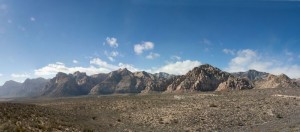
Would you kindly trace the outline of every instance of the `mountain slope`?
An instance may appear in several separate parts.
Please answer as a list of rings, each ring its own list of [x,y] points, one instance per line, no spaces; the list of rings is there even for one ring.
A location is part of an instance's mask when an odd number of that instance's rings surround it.
[[[297,88],[299,87],[296,82],[295,82],[287,76],[284,74],[278,75],[278,76],[271,74],[269,74],[266,78],[262,79],[261,79],[254,81],[255,85],[255,88]]]
[[[233,77],[232,75],[219,69],[212,66],[208,64],[205,64],[195,68],[187,73],[187,74],[182,76],[175,80],[172,84],[168,86],[167,91],[170,92],[174,91],[181,92],[201,91],[213,91],[217,89],[220,83],[227,81],[228,78],[232,76]]]
[[[85,74],[87,73],[76,72],[73,74],[67,74],[59,72],[53,79],[51,79],[49,83],[45,86],[43,95],[46,96],[56,97],[65,96],[72,96],[83,95],[87,95],[91,89],[97,82],[95,78],[97,78],[97,75],[93,76],[95,77],[90,77]]]
[[[165,91],[167,86],[171,83],[174,76],[166,73],[151,74],[144,71],[138,72],[133,73],[128,70],[125,67],[124,69],[120,69],[116,71],[111,71],[113,72],[109,73],[107,78],[103,81],[98,84],[91,89],[90,94],[94,95],[97,94],[103,94],[122,93],[139,93],[144,92],[142,93],[155,92],[160,92]]]

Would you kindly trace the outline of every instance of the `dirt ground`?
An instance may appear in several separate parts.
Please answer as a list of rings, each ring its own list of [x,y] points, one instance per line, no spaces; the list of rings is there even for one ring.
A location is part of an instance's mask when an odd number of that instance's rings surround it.
[[[164,131],[202,131],[291,131],[300,132],[300,89],[288,89],[282,88],[280,89],[257,89],[240,91],[222,92],[176,93],[172,94],[124,95],[96,96],[87,96],[64,98],[42,98],[30,99],[22,98],[11,100],[7,100],[0,102],[0,131],[97,131],[125,131],[129,132],[142,131],[155,131],[159,132]]]

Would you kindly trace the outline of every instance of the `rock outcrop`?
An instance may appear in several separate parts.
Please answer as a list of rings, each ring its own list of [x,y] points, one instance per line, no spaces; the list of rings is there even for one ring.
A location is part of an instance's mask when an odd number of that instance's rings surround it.
[[[256,88],[295,88],[299,87],[296,82],[295,82],[287,76],[284,74],[278,75],[278,76],[271,74],[270,74],[264,79],[262,79],[254,81],[255,87]]]
[[[86,73],[76,72],[73,74],[68,74],[60,72],[52,79],[51,79],[49,83],[45,86],[43,95],[46,96],[56,97],[65,96],[69,96],[86,95],[90,92],[91,88],[98,82],[96,80],[91,77],[86,75]]]
[[[98,84],[91,89],[90,94],[94,95],[97,94],[103,94],[122,93],[139,93],[160,92],[165,91],[167,86],[171,83],[174,76],[165,73],[157,74],[151,74],[144,71],[138,72],[133,73],[128,70],[125,67],[124,69],[120,69],[116,71],[109,73],[107,78],[103,81]]]
[[[233,77],[232,75],[219,69],[212,66],[208,64],[207,64],[196,67],[185,75],[178,77],[173,83],[168,86],[167,91],[170,92],[183,92],[202,91],[213,91],[217,89],[220,83],[221,83],[228,80],[227,79],[231,76]]]
[[[229,77],[228,80],[220,84],[216,90],[217,91],[222,91],[237,90],[241,90],[250,89],[254,88],[254,86],[252,82],[245,78],[239,78],[233,77]]]

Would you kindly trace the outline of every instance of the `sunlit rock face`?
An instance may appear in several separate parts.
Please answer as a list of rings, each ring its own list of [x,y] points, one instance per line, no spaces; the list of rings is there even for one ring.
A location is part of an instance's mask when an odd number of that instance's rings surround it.
[[[185,75],[178,77],[172,84],[168,86],[167,91],[170,92],[175,91],[179,92],[194,91],[214,91],[218,88],[219,84],[225,81],[227,81],[228,78],[232,76],[233,77],[232,75],[228,73],[223,71],[208,64],[206,64],[198,67],[196,67]]]

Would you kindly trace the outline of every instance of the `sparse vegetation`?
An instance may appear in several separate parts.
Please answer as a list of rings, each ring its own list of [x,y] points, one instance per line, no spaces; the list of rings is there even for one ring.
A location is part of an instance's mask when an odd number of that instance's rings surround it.
[[[101,131],[233,131],[249,131],[253,130],[268,131],[278,131],[285,130],[300,131],[300,111],[299,98],[287,98],[284,96],[273,96],[277,94],[284,95],[299,96],[300,89],[270,89],[258,90],[253,90],[224,92],[169,94],[129,95],[93,96],[65,98],[17,101],[12,102],[0,103],[0,131],[80,131],[84,132]],[[173,97],[181,97],[180,100]]]

